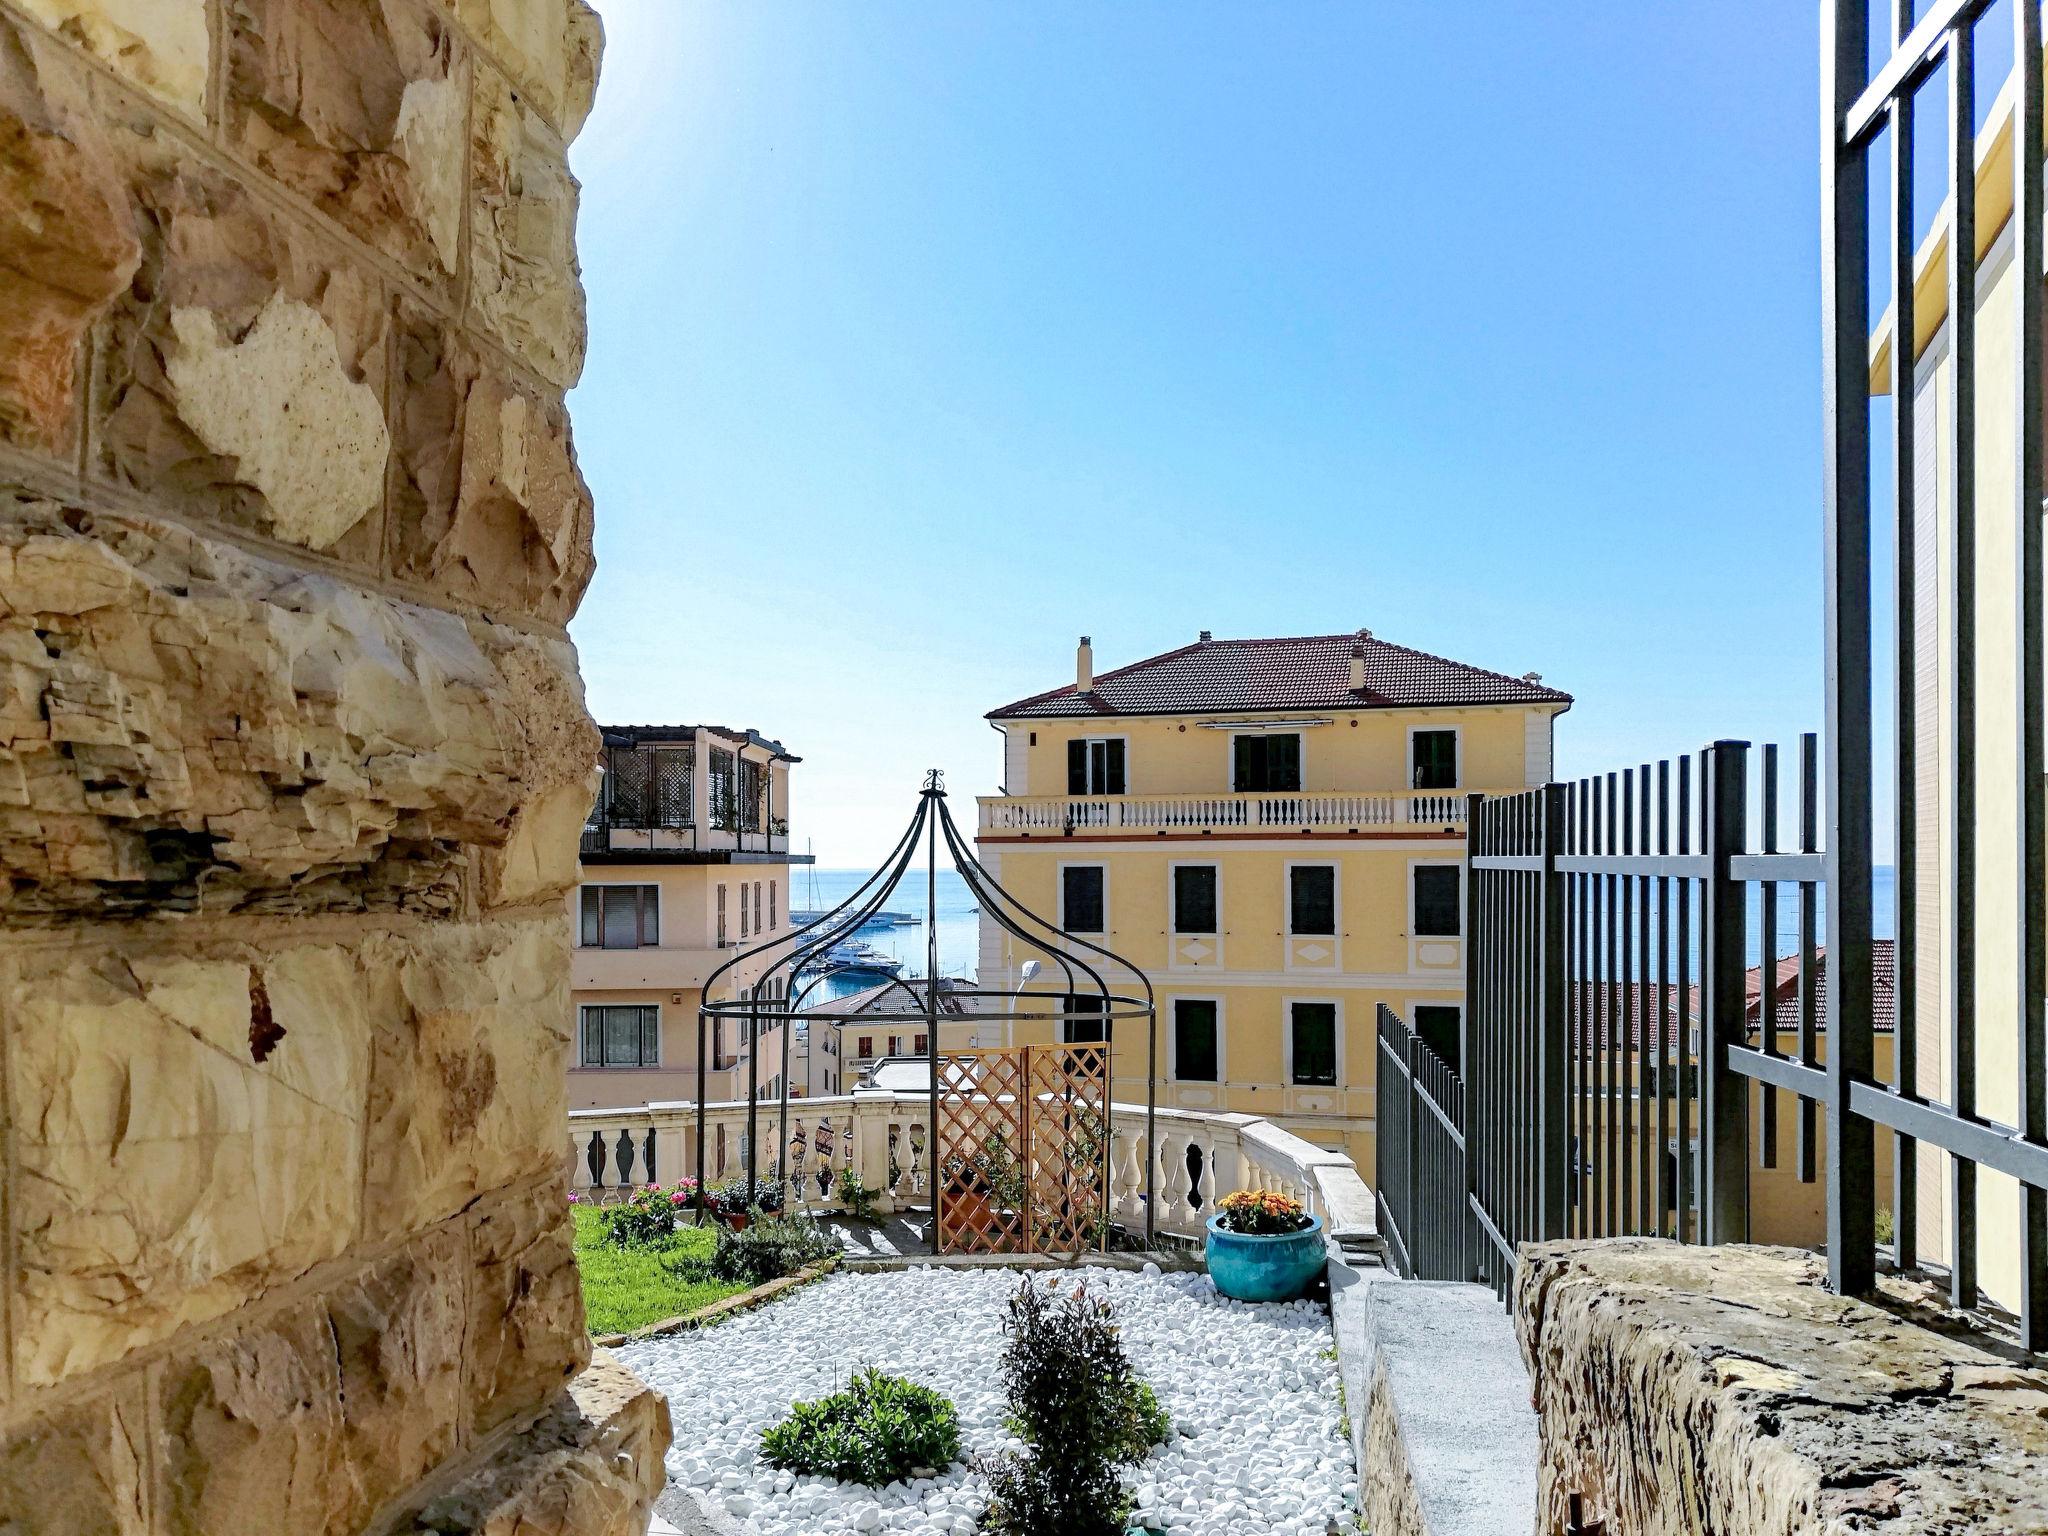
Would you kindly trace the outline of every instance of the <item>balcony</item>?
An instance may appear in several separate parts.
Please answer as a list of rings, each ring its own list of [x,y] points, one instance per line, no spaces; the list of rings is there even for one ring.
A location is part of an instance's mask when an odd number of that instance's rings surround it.
[[[764,828],[709,826],[676,820],[613,817],[585,824],[581,837],[580,854],[587,861],[648,862],[809,862],[809,855],[789,855],[790,839],[786,823],[775,821]]]
[[[1321,833],[1341,835],[1401,829],[1451,831],[1463,827],[1468,790],[1404,791],[1377,793],[1242,793],[1199,795],[1093,796],[988,796],[978,798],[980,833],[1023,837],[1089,834],[1254,834]]]

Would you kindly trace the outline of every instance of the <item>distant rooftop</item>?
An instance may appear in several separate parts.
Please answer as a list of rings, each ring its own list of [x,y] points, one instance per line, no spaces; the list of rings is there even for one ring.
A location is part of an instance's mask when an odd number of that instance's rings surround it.
[[[793,763],[803,761],[778,742],[767,738],[753,728],[738,730],[720,725],[609,725],[600,727],[604,746],[629,749],[645,744],[661,744],[693,741],[700,730],[738,746],[753,746],[767,750],[776,758]]]
[[[1286,638],[1207,639],[1097,675],[1087,692],[1070,685],[1025,698],[989,712],[988,719],[1176,714],[1275,709],[1378,709],[1497,704],[1572,704],[1571,695],[1543,685],[1537,676],[1513,677],[1374,638],[1368,630],[1354,633]],[[1351,686],[1354,648],[1363,660],[1363,687]]]

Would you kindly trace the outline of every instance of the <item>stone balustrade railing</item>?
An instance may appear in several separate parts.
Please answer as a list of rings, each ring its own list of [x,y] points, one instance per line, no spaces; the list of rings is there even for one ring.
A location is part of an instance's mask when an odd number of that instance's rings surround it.
[[[1462,824],[1466,812],[1465,790],[1421,792],[1110,796],[991,796],[978,799],[980,829],[984,832],[1156,831],[1272,829],[1277,832],[1307,830],[1352,831],[1386,826],[1442,827]]]
[[[1277,1191],[1293,1196],[1324,1220],[1331,1237],[1352,1257],[1376,1253],[1379,1246],[1373,1197],[1347,1154],[1321,1148],[1256,1116],[1161,1109],[1155,1115],[1157,1232],[1171,1238],[1199,1241],[1218,1197],[1239,1188]],[[843,1210],[839,1175],[851,1168],[883,1212],[928,1202],[925,1150],[930,1104],[925,1095],[863,1089],[851,1094],[791,1100],[789,1107],[790,1147],[785,1198],[789,1207],[817,1213]],[[695,1105],[680,1101],[613,1110],[578,1110],[568,1115],[571,1187],[590,1198],[695,1174]],[[1109,1158],[1111,1219],[1135,1233],[1145,1228],[1146,1111],[1142,1105],[1113,1104]],[[744,1172],[749,1103],[710,1104],[706,1113],[704,1161],[713,1184]],[[779,1107],[764,1102],[753,1107],[762,1144],[757,1176],[773,1181]]]

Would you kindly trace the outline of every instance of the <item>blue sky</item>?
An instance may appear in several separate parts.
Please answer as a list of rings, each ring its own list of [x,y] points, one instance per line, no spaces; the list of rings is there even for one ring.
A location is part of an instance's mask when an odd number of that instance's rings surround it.
[[[1606,770],[1727,736],[1785,740],[1820,723],[1820,441],[1816,7],[1641,5],[1405,7],[1373,3],[963,3],[917,0],[599,0],[609,39],[596,110],[576,148],[590,361],[572,400],[580,458],[597,497],[599,571],[573,628],[599,719],[753,724],[798,752],[794,828],[828,866],[868,861],[889,844],[928,765],[962,796],[993,789],[1000,767],[986,709],[1070,679],[1075,635],[1092,633],[1100,668],[1216,634],[1375,633],[1512,673],[1535,669],[1579,700],[1558,732],[1563,771]]]

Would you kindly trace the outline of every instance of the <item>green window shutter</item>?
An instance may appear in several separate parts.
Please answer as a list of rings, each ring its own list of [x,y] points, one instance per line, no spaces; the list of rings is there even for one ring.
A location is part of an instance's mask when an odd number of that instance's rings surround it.
[[[599,947],[602,943],[601,912],[601,894],[599,888],[585,885],[580,892],[580,944],[587,947]]]
[[[1083,795],[1088,792],[1087,775],[1087,742],[1077,739],[1068,743],[1068,794],[1073,795]]]
[[[1263,777],[1262,738],[1241,735],[1233,739],[1233,786],[1238,793],[1264,789]]]
[[[1211,866],[1185,866],[1174,869],[1174,931],[1183,934],[1210,934],[1218,932],[1217,893],[1217,870]]]
[[[1413,871],[1414,932],[1417,936],[1456,937],[1461,933],[1461,876],[1459,867],[1452,865],[1417,865]]]
[[[1175,1051],[1175,1076],[1177,1080],[1211,1082],[1218,1079],[1216,1005],[1212,1000],[1176,999],[1174,1007]]]
[[[1103,789],[1104,793],[1118,795],[1125,794],[1125,743],[1120,738],[1106,742],[1106,779]]]
[[[1298,792],[1301,788],[1301,738],[1297,735],[1265,737],[1267,748],[1267,788],[1277,791]]]
[[[1290,932],[1295,935],[1335,936],[1335,870],[1327,866],[1303,866],[1289,870],[1290,898]]]
[[[1335,1004],[1329,1003],[1305,1002],[1292,1005],[1293,1082],[1306,1086],[1336,1086]]]

